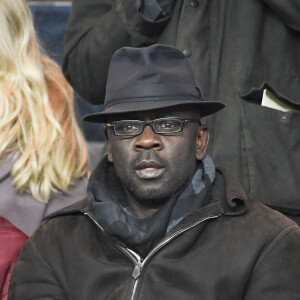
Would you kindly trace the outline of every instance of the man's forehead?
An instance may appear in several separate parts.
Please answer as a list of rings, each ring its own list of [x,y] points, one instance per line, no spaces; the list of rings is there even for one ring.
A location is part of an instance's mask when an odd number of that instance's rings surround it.
[[[185,106],[173,107],[164,108],[153,110],[142,111],[138,112],[134,112],[117,115],[111,117],[109,121],[126,120],[151,120],[159,118],[172,117],[193,118],[199,118],[200,120],[200,111],[195,111],[195,108],[186,106]]]

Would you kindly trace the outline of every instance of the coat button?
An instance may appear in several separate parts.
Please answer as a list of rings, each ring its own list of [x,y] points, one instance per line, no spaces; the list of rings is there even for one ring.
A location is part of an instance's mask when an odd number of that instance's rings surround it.
[[[191,55],[191,50],[185,49],[184,51],[183,49],[183,53],[186,57],[190,57]]]
[[[197,0],[192,0],[190,3],[190,4],[193,8],[197,8],[199,5],[199,1]]]

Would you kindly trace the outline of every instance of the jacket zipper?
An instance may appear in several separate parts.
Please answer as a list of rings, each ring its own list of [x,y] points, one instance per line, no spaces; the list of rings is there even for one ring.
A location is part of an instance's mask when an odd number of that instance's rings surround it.
[[[88,216],[106,236],[110,239],[113,244],[132,260],[135,266],[132,275],[134,279],[134,283],[130,300],[134,300],[139,280],[140,275],[143,267],[150,258],[173,239],[184,232],[193,228],[194,227],[207,220],[217,218],[222,215],[219,213],[202,219],[182,229],[175,232],[167,238],[155,246],[145,258],[143,261],[142,261],[140,256],[136,253],[130,249],[125,248],[112,241],[108,235],[107,235],[102,227],[94,217],[93,215],[88,212],[83,213]]]
[[[87,212],[84,212],[84,215],[87,215],[95,224],[106,236],[116,247],[128,257],[129,257],[134,264],[134,270],[132,274],[132,276],[134,279],[134,284],[133,286],[131,300],[133,300],[139,279],[139,278],[141,271],[141,267],[142,263],[141,262],[141,258],[138,254],[133,251],[123,247],[114,242],[106,233],[102,227],[91,213]]]
[[[106,236],[113,244],[127,256],[133,261],[136,266],[137,260],[137,256],[140,259],[138,255],[139,254],[136,254],[134,255],[129,251],[125,248],[119,245],[112,240],[106,233],[102,227],[98,222],[94,216],[90,213],[88,212],[84,212],[84,215],[87,215],[96,225]],[[136,257],[134,256],[136,255]]]

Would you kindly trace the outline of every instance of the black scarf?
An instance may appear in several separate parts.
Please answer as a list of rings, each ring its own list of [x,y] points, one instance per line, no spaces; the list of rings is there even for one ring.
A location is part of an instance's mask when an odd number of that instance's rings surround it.
[[[215,178],[215,168],[213,162],[208,155],[198,165],[198,167],[193,177],[183,190],[173,196],[154,214],[147,218],[139,219],[134,211],[128,203],[122,187],[121,183],[115,173],[113,165],[109,163],[105,155],[90,177],[88,188],[88,198],[95,215],[99,223],[110,237],[116,242],[124,247],[132,249],[144,258],[155,245],[172,229],[185,217],[196,210],[201,207],[204,200]]]

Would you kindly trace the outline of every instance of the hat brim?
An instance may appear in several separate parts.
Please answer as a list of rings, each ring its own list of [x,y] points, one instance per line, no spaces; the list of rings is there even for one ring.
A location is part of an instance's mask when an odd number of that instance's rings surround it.
[[[117,105],[111,106],[105,109],[104,111],[90,114],[84,116],[83,120],[88,122],[103,123],[108,122],[110,117],[124,114],[129,113],[160,109],[162,108],[182,106],[191,105],[199,109],[202,117],[212,114],[224,108],[225,104],[221,102],[217,101],[203,101],[187,100],[183,101],[173,100],[163,100],[165,101],[149,100],[151,101],[146,101],[138,102],[140,101],[135,101],[120,103]]]

